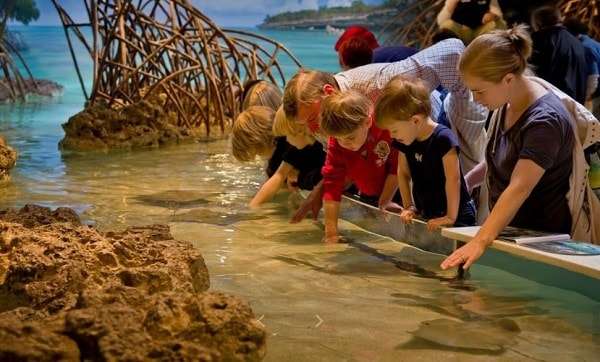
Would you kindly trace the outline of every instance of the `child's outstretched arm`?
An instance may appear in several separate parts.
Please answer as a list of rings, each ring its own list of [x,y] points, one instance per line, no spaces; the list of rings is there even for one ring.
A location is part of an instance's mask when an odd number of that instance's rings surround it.
[[[324,200],[324,215],[325,233],[324,242],[329,243],[336,243],[339,241],[338,228],[338,222],[340,206],[340,202],[334,201]]]
[[[455,148],[451,148],[442,158],[444,168],[445,180],[445,187],[447,210],[446,215],[441,217],[429,220],[428,225],[428,230],[433,230],[443,226],[453,225],[456,221],[458,214],[460,199],[461,178],[460,169],[460,165],[457,152]]]
[[[389,174],[386,179],[379,199],[378,205],[380,209],[384,210],[389,207],[397,207],[397,205],[391,202],[398,188],[398,179],[396,174]]]
[[[411,189],[410,184],[411,176],[409,166],[404,153],[400,152],[398,154],[398,166],[397,173],[398,185],[400,192],[402,200],[402,205],[404,210],[401,213],[401,220],[406,223],[410,222],[414,217],[416,213],[416,209],[413,204]]]
[[[294,169],[291,165],[284,161],[283,161],[277,170],[261,187],[249,204],[250,208],[255,208],[268,201],[272,199],[279,189],[283,186],[287,176]]]

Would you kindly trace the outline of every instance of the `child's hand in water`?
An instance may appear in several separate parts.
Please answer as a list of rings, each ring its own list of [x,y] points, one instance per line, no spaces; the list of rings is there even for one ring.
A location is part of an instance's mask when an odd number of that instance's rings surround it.
[[[404,208],[400,214],[401,221],[402,220],[405,224],[411,223],[412,219],[416,216],[415,210],[412,208],[406,208],[405,210]]]
[[[443,217],[436,218],[434,219],[430,219],[427,223],[427,228],[429,231],[433,231],[438,229],[444,226],[451,226],[454,224],[454,220],[453,220],[447,216],[443,216]]]
[[[332,235],[328,236],[324,236],[323,240],[322,241],[327,244],[333,244],[337,243],[344,242],[341,236],[339,235]]]

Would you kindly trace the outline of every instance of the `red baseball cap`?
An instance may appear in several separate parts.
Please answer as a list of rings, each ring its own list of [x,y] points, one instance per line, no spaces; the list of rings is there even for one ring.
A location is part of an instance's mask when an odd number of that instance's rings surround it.
[[[362,26],[353,25],[347,28],[337,41],[334,48],[337,53],[342,43],[351,38],[355,37],[359,37],[365,40],[369,45],[373,49],[378,48],[379,45],[373,33],[366,28]]]

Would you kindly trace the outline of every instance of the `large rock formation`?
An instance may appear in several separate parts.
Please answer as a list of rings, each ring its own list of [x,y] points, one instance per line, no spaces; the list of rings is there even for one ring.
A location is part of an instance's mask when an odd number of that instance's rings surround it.
[[[15,150],[8,146],[2,137],[0,135],[0,182],[5,181],[9,179],[9,174],[10,170],[15,166],[17,158],[17,154]]]
[[[209,284],[208,273],[201,254],[188,243],[174,240],[167,226],[158,225],[130,228],[122,232],[101,233],[91,227],[81,224],[73,210],[62,208],[53,212],[46,208],[29,205],[18,211],[0,212],[0,341],[0,360],[29,361],[81,360],[100,361],[128,360],[133,361],[152,360],[177,361],[261,360],[265,353],[265,331],[256,321],[248,304],[235,297],[207,291]]]
[[[60,142],[59,146],[63,149],[86,151],[93,150],[125,149],[151,147],[192,141],[207,134],[204,129],[178,126],[177,113],[164,108],[164,97],[160,96],[141,101],[117,109],[102,102],[95,103],[69,119],[63,126],[66,135]]]

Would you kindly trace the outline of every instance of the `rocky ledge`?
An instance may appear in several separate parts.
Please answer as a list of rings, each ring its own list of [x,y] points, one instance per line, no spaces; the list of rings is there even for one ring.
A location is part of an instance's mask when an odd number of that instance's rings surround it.
[[[180,143],[191,142],[206,135],[204,129],[192,129],[177,126],[177,116],[175,112],[169,111],[162,106],[163,102],[159,96],[131,104],[118,109],[109,106],[105,103],[99,102],[87,107],[79,113],[71,117],[63,126],[66,135],[59,143],[60,149],[82,151],[120,149],[147,148]]]
[[[0,183],[3,181],[7,181],[10,177],[10,170],[15,166],[17,158],[17,153],[14,149],[7,145],[4,139],[0,135]]]
[[[209,291],[208,272],[200,252],[190,244],[173,239],[167,226],[157,225],[130,228],[122,232],[100,232],[92,227],[81,224],[75,212],[68,208],[50,209],[29,204],[19,211],[9,210],[0,212],[0,341],[0,360],[23,361],[114,361],[118,360],[139,361],[151,360],[172,361],[257,361],[265,356],[266,332],[256,320],[248,304],[236,297]]]

